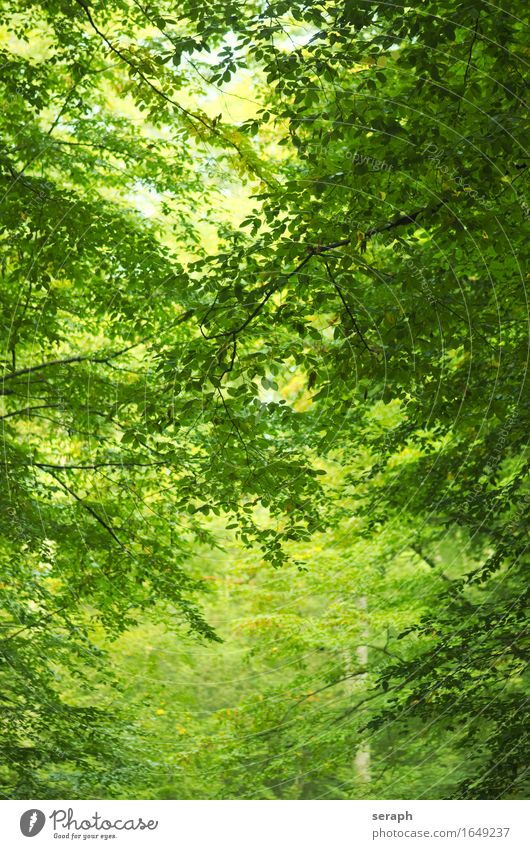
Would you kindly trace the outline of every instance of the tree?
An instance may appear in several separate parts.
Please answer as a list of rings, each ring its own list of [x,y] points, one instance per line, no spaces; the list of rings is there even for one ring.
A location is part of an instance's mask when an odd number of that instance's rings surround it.
[[[3,4],[1,155],[3,261],[0,291],[5,335],[3,354],[2,618],[5,694],[20,718],[6,738],[4,753],[27,790],[34,765],[55,758],[48,737],[50,711],[56,717],[63,762],[71,757],[76,705],[62,715],[63,693],[37,700],[36,691],[62,667],[95,658],[94,628],[116,637],[151,609],[208,641],[219,639],[198,603],[207,582],[186,565],[197,545],[217,543],[205,516],[222,517],[244,545],[261,549],[265,568],[283,566],[316,533],[339,527],[352,508],[359,519],[355,540],[394,539],[396,525],[408,531],[389,559],[405,550],[435,571],[448,545],[451,553],[435,603],[402,637],[404,660],[388,658],[373,685],[383,700],[367,721],[368,732],[400,722],[461,731],[463,751],[474,751],[475,772],[453,790],[457,796],[517,796],[527,785],[526,660],[528,477],[526,376],[528,319],[523,261],[528,240],[524,5],[512,2],[498,15],[483,1],[403,4],[307,2],[180,4],[59,0]],[[209,108],[208,98],[245,74],[253,81],[254,114],[235,122]],[[226,214],[225,198],[240,189],[254,198],[247,215]],[[347,725],[356,710],[355,701],[333,720]],[[342,468],[338,484],[330,484],[330,462]],[[89,733],[79,759],[94,752]]]

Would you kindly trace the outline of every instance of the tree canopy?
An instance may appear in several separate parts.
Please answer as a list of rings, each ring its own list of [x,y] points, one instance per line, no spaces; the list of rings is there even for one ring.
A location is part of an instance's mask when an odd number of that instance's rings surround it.
[[[506,0],[501,9],[481,0],[409,2],[170,0],[1,0],[0,41],[2,64],[0,125],[2,373],[0,612],[2,794],[22,798],[69,798],[146,792],[227,797],[326,796],[419,795],[429,752],[451,741],[430,794],[469,798],[516,798],[528,793],[528,541],[530,530],[527,255],[528,237],[528,11],[525,3]],[[267,671],[276,640],[290,670],[275,674],[266,695],[245,686],[237,721],[220,714],[196,730],[194,747],[184,751],[187,779],[171,774],[164,791],[136,778],[141,749],[157,731],[135,725],[123,696],[125,662],[113,646],[157,622],[184,654],[196,646],[204,668],[223,656],[229,676],[236,674],[223,617],[251,616],[255,633],[236,644]],[[371,775],[352,759],[370,746]],[[282,614],[299,587],[304,601]],[[411,740],[409,754],[399,749],[400,734]],[[400,778],[378,778],[389,765]]]

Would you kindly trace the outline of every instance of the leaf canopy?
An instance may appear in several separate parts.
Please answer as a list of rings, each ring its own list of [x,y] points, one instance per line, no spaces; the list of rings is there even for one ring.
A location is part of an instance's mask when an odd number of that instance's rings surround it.
[[[356,703],[326,712],[325,744],[338,758],[346,743],[334,724],[372,732],[400,723],[460,729],[463,750],[476,752],[473,771],[442,792],[473,797],[519,796],[528,785],[527,683],[528,515],[528,207],[527,8],[515,0],[496,12],[487,2],[233,2],[89,0],[1,2],[2,109],[0,115],[2,378],[1,676],[6,708],[1,726],[6,796],[91,795],[87,764],[98,764],[105,792],[120,793],[98,759],[120,727],[124,742],[113,771],[127,770],[127,725],[80,699],[65,701],[60,675],[102,676],[106,661],[95,633],[114,639],[151,612],[184,634],[215,644],[222,636],[203,612],[210,588],[195,554],[205,546],[215,552],[222,524],[245,546],[260,552],[263,570],[279,567],[304,575],[302,548],[324,533],[341,535],[345,554],[366,545],[384,574],[397,556],[442,574],[436,593],[424,575],[428,606],[407,622],[392,621],[392,638],[404,653],[375,664],[370,685],[379,696],[365,724],[356,718]],[[374,636],[384,632],[392,605],[368,601]],[[333,663],[322,672],[329,684],[346,680],[349,672]],[[333,580],[350,594],[352,573],[338,569]],[[279,718],[257,713],[251,734]],[[67,776],[72,763],[80,765],[80,785]],[[265,773],[254,793],[269,792]]]

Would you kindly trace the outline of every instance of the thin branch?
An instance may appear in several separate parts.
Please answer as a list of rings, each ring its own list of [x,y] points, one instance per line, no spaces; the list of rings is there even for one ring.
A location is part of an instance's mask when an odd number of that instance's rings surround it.
[[[238,424],[231,414],[229,409],[226,403],[224,396],[220,387],[216,387],[217,392],[221,400],[223,406],[228,417],[234,428],[237,435],[243,446],[249,466],[250,466],[250,457],[247,445],[245,440],[242,434]]]
[[[445,573],[445,572],[438,568],[438,566],[435,562],[429,555],[425,554],[420,546],[415,544],[411,544],[410,547],[431,569],[435,570],[438,575],[445,581],[452,585],[453,581]]]
[[[366,250],[366,243],[372,236],[383,233],[408,224],[415,222],[418,216],[422,213],[429,211],[429,207],[425,206],[410,213],[401,214],[390,222],[371,228],[365,232],[361,242],[361,253]],[[441,208],[444,203],[440,202],[431,210],[434,212]]]
[[[235,362],[237,351],[237,336],[234,332],[232,340],[232,350],[230,362],[221,374],[219,380],[222,380],[223,377],[231,372],[232,372]]]
[[[405,662],[403,657],[395,652],[391,652],[386,646],[383,647],[371,644],[363,643],[366,647],[373,650],[378,651],[393,659],[397,659],[402,662]]]
[[[314,246],[310,248],[311,252],[316,255],[332,250],[336,248],[346,246],[352,242],[351,238],[347,238],[325,245]]]
[[[1,380],[5,381],[17,378],[46,368],[82,362],[107,363],[111,359],[117,358],[125,353],[141,344],[141,340],[118,351],[110,352],[104,356],[84,355],[76,355],[66,358],[53,360],[33,366],[26,367],[6,374],[2,376]]]
[[[407,680],[393,688],[389,688],[386,692],[378,690],[370,695],[362,699],[342,713],[332,721],[332,724],[336,724],[349,716],[365,704],[375,699],[403,689],[410,679]]]
[[[27,465],[37,467],[45,470],[49,469],[64,470],[95,470],[99,468],[112,467],[160,467],[168,464],[162,461],[156,462],[136,462],[134,461],[98,462],[91,464],[70,464],[72,465],[43,463],[35,461]]]
[[[457,115],[459,114],[462,101],[466,90],[468,77],[471,65],[471,61],[474,47],[477,38],[478,32],[478,27],[480,16],[480,11],[477,15],[473,34],[470,45],[464,78],[463,83],[462,92],[458,105],[457,111]]]
[[[285,720],[293,710],[297,709],[303,702],[318,694],[338,685],[343,682],[352,678],[366,675],[366,668],[363,668],[340,678],[299,698],[296,703],[290,706],[279,721],[278,725],[282,725]]]
[[[170,97],[151,81],[138,65],[130,60],[120,49],[116,47],[102,31],[97,26],[92,16],[89,8],[83,0],[74,0],[83,9],[90,24],[93,29],[105,43],[109,49],[133,70],[147,86],[166,102],[173,106],[186,117],[190,124],[196,129],[197,122],[201,124],[211,133],[234,148],[247,165],[260,180],[272,188],[271,184],[246,160],[242,151],[238,144],[226,136],[216,128],[213,122],[207,120],[200,115],[194,114]]]
[[[372,355],[377,353],[368,345],[356,319],[345,297],[344,296],[341,288],[336,281],[332,273],[327,259],[323,256],[323,261],[328,275],[337,292],[350,319],[358,335],[367,351]]]
[[[62,405],[56,404],[40,404],[42,405],[29,406],[25,408],[13,411],[0,416],[0,420],[4,420],[14,416],[26,414],[31,412],[35,410],[46,409],[51,409],[60,407]]]
[[[298,273],[310,260],[316,251],[311,247],[308,254],[292,271],[281,277],[277,284],[276,284],[269,289],[262,300],[242,323],[239,327],[220,333],[209,336],[205,336],[206,339],[212,339],[223,338],[229,336],[235,337],[244,330],[263,309],[272,295],[281,288],[288,279]]]
[[[50,136],[58,125],[61,118],[66,110],[71,99],[75,93],[77,88],[84,78],[86,72],[78,78],[70,89],[61,107],[46,133],[46,136]]]
[[[61,480],[62,479],[49,468],[44,469],[44,471],[55,479],[65,491],[67,491],[85,510],[90,513],[93,517],[109,534],[115,541],[132,559],[136,561],[136,557],[119,538],[111,525],[107,523],[104,519],[71,488]]]
[[[489,341],[489,340],[475,325],[471,326],[468,318],[467,319],[451,307],[444,301],[436,297],[435,302],[436,306],[439,306],[452,314],[465,324],[470,330],[471,338],[474,332],[476,336],[478,336],[489,346],[492,351],[497,352],[498,348]]]
[[[57,366],[86,361],[91,362],[108,364],[109,360],[114,359],[135,348],[144,343],[153,337],[156,333],[149,333],[136,342],[118,351],[109,353],[104,356],[84,355],[78,355],[63,359],[59,359],[29,367],[5,374],[0,377],[0,384],[5,383],[5,381],[52,366]],[[174,321],[170,322],[167,329],[175,327],[185,322],[194,315],[195,309],[189,309],[182,314]],[[0,385],[0,395],[8,395],[17,394],[14,391],[7,389]]]
[[[68,604],[65,604],[60,607],[52,611],[51,612],[35,622],[25,626],[4,638],[0,642],[0,646],[15,638],[21,634],[46,622],[55,615],[68,608]]]
[[[203,333],[205,339],[214,339],[237,335],[243,331],[265,307],[271,296],[281,288],[289,278],[297,274],[310,261],[312,257],[320,255],[340,247],[344,247],[352,243],[352,239],[348,237],[325,245],[309,245],[307,256],[291,271],[280,277],[279,281],[266,292],[265,296],[243,322],[237,327],[220,333],[207,336]],[[361,252],[365,251],[367,240],[374,235],[414,222],[420,214],[429,210],[428,205],[410,213],[401,215],[389,222],[370,229],[364,233],[361,244]],[[439,209],[443,204],[439,203],[432,211]],[[210,307],[207,314],[212,311]],[[370,350],[365,341],[365,346]]]

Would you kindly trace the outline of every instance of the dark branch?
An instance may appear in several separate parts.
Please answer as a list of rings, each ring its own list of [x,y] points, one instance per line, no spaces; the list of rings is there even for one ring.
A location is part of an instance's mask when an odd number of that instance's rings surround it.
[[[411,213],[407,213],[401,214],[391,221],[379,226],[373,227],[366,231],[361,242],[361,252],[364,252],[368,240],[375,235],[390,231],[398,227],[408,225],[406,224],[414,223],[420,214],[429,211],[429,207],[425,206]],[[438,210],[443,204],[439,202],[432,210],[433,212]]]
[[[215,339],[238,335],[257,317],[266,305],[272,295],[280,289],[289,278],[297,274],[315,256],[321,255],[331,250],[351,244],[352,238],[346,238],[324,245],[309,245],[307,256],[291,271],[281,276],[278,282],[266,292],[264,297],[244,321],[237,327],[220,333],[207,336],[203,333],[205,339]],[[371,228],[364,234],[361,244],[361,252],[365,250],[367,240],[373,236],[413,222],[422,213],[428,211],[430,207],[423,207],[413,212],[401,215],[397,218],[385,224]],[[433,209],[434,212],[441,207],[442,202]],[[207,315],[212,311],[210,306]],[[370,349],[365,342],[366,348]]]
[[[344,296],[341,288],[334,278],[326,258],[324,257],[323,259],[328,275],[336,290],[357,334],[358,335],[367,351],[372,355],[376,353],[368,344],[348,303]]]
[[[267,291],[263,299],[243,322],[236,328],[220,333],[209,336],[205,336],[206,339],[212,339],[223,338],[229,336],[235,337],[244,330],[263,309],[272,295],[281,288],[288,279],[298,273],[310,260],[315,253],[315,249],[311,248],[309,254],[290,272],[282,276],[278,282]]]
[[[56,404],[40,404],[42,405],[29,406],[25,408],[16,410],[5,414],[0,416],[0,420],[4,420],[11,417],[19,415],[28,414],[36,410],[47,409],[56,409],[62,405]]]
[[[98,462],[91,464],[78,464],[66,465],[35,462],[28,464],[45,470],[49,469],[64,470],[95,470],[99,468],[110,467],[160,467],[168,464],[162,461],[156,462],[117,461],[113,462]]]
[[[461,104],[467,87],[467,82],[470,69],[471,65],[472,56],[474,47],[477,37],[478,33],[478,28],[480,13],[478,13],[476,20],[474,30],[470,45],[464,77],[462,91],[458,105],[457,115],[459,113]]]
[[[118,48],[108,38],[98,27],[93,18],[90,9],[83,0],[74,0],[83,9],[91,27],[113,53],[132,69],[147,86],[161,98],[176,109],[187,118],[188,122],[195,128],[200,124],[212,134],[235,149],[239,155],[260,180],[270,186],[266,179],[246,160],[241,149],[238,144],[218,130],[213,122],[207,120],[200,115],[194,114],[170,97],[150,80],[137,64],[133,62]]]
[[[110,524],[109,524],[88,504],[72,489],[66,484],[64,483],[58,475],[48,467],[44,471],[55,479],[63,489],[67,492],[103,527],[120,547],[134,560],[136,560],[135,556],[119,538]]]
[[[82,362],[106,363],[110,360],[118,357],[141,344],[141,342],[137,342],[118,351],[110,352],[104,356],[86,355],[76,355],[69,357],[50,361],[33,366],[26,367],[9,373],[2,376],[1,380],[5,381],[17,378],[46,368],[65,365]]]

